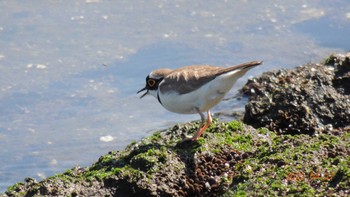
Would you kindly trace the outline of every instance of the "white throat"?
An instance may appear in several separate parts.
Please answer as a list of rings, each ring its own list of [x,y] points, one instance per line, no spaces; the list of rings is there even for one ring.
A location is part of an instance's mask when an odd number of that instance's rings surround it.
[[[154,96],[156,99],[157,97],[158,92],[157,94],[158,90],[150,90],[149,89],[148,94]]]

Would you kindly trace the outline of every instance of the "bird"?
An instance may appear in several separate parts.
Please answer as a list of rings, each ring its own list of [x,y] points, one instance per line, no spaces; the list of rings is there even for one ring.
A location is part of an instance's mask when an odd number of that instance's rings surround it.
[[[263,63],[262,61],[253,61],[249,62],[229,67],[228,68],[208,65],[195,65],[187,66],[175,69],[163,68],[152,71],[146,76],[146,86],[136,93],[147,91],[140,96],[140,99],[147,95],[151,95],[155,97],[164,108],[172,112],[183,114],[199,114],[201,118],[201,123],[197,132],[192,136],[186,136],[184,140],[197,141],[199,138],[210,125],[212,121],[210,110],[211,108],[219,103],[234,85],[236,81],[246,73],[250,69]],[[203,114],[206,113],[207,117]]]

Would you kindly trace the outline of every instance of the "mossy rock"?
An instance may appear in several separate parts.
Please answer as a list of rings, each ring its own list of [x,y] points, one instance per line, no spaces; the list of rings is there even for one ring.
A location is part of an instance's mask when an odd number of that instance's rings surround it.
[[[306,135],[279,135],[264,128],[257,130],[240,122],[236,121],[225,123],[214,120],[213,124],[198,142],[181,142],[182,137],[189,132],[195,132],[199,125],[197,121],[182,125],[178,125],[150,136],[128,146],[124,151],[112,152],[101,157],[98,162],[87,168],[76,167],[64,173],[49,178],[38,183],[30,179],[23,183],[19,183],[13,186],[5,194],[9,196],[38,195],[48,196],[55,195],[75,196],[80,195],[95,195],[112,196],[117,195],[170,196],[215,196],[220,195],[233,196],[300,195],[315,195],[346,194],[349,190],[350,173],[349,169],[350,137],[349,132],[345,130],[338,130],[331,133],[314,136]]]
[[[349,116],[350,108],[346,102],[342,100],[342,105],[335,105],[340,101],[316,99],[311,101],[319,101],[326,106],[332,106],[343,115],[340,119],[334,119],[334,124],[329,123],[329,115],[323,120],[313,115],[323,111],[317,110],[316,105],[306,105],[302,108],[289,107],[281,95],[292,93],[287,98],[296,99],[294,104],[304,104],[310,101],[306,95],[293,95],[301,91],[292,84],[294,80],[280,77],[287,71],[282,71],[273,74],[273,81],[260,79],[267,91],[265,95],[269,98],[280,99],[284,102],[272,104],[268,101],[262,102],[265,98],[257,85],[248,88],[254,88],[257,99],[263,98],[258,105],[253,97],[248,104],[256,115],[249,114],[254,128],[239,121],[221,122],[216,119],[197,142],[181,141],[185,136],[196,132],[199,126],[198,121],[177,125],[165,130],[156,132],[152,135],[137,142],[133,142],[122,151],[113,151],[101,157],[92,166],[83,168],[77,167],[38,182],[30,178],[25,179],[25,182],[9,187],[4,196],[295,196],[350,196],[350,139]],[[350,79],[348,57],[343,61],[337,56],[327,60],[328,64],[338,64],[345,67],[328,72],[334,73],[332,91],[337,91],[337,95],[342,94],[341,99],[347,98],[348,91],[343,89],[348,85],[339,85],[336,81]],[[322,70],[321,65],[310,64],[287,73],[300,76],[303,70],[311,76],[317,76],[323,84],[325,78],[320,77],[315,71]],[[304,81],[308,88],[315,86],[315,82]],[[278,109],[283,105],[283,111],[289,113],[279,113]],[[286,85],[284,80],[291,80]],[[276,87],[275,81],[281,85]],[[246,115],[244,121],[249,122]],[[272,89],[278,91],[273,94]]]

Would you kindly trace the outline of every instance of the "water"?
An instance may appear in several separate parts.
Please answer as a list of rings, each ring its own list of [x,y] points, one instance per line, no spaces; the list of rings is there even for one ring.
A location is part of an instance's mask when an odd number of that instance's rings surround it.
[[[289,68],[312,61],[320,61],[327,55],[333,52],[341,52],[349,50],[350,36],[350,5],[346,0],[330,1],[300,1],[286,2],[266,1],[262,2],[238,1],[193,1],[189,2],[177,1],[104,1],[100,0],[58,1],[36,1],[2,0],[0,4],[0,165],[0,192],[4,192],[8,186],[29,176],[40,179],[63,171],[76,165],[88,166],[100,156],[110,151],[123,149],[130,142],[149,135],[154,131],[187,121],[199,119],[198,115],[181,115],[168,112],[152,97],[138,98],[136,92],[144,86],[146,76],[151,70],[162,67],[174,68],[192,64],[209,64],[226,66],[253,60],[264,60],[264,65],[250,71],[233,89],[228,96],[232,96],[247,78],[272,69]],[[212,110],[224,111],[230,108],[242,109],[243,102],[224,101]]]

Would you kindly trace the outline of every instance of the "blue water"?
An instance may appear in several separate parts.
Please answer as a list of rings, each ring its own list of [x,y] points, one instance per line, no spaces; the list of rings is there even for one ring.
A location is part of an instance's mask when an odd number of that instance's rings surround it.
[[[120,150],[133,140],[138,140],[157,130],[188,121],[199,119],[198,115],[180,115],[166,111],[152,96],[140,100],[136,92],[144,86],[146,75],[153,69],[164,67],[174,68],[192,64],[209,64],[227,66],[253,60],[264,60],[264,65],[249,72],[239,81],[228,96],[232,96],[248,77],[255,76],[265,71],[281,68],[290,68],[312,61],[320,61],[327,55],[333,52],[343,52],[349,50],[350,16],[350,4],[345,0],[340,0],[335,3],[327,1],[309,1],[307,4],[298,0],[291,2],[261,1],[170,1],[105,1],[101,0],[59,1],[36,1],[2,0],[0,4],[0,165],[0,192],[4,192],[7,187],[28,176],[40,179],[61,172],[76,165],[89,166],[100,156],[112,150]],[[240,101],[224,101],[211,111],[225,111],[233,107],[237,110],[242,110],[244,103]]]

